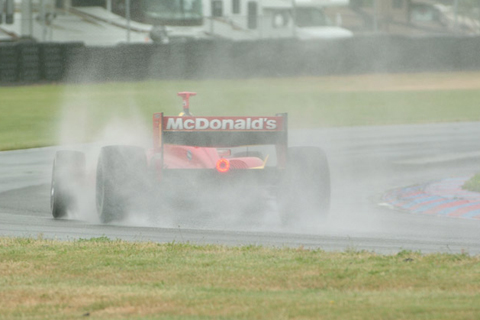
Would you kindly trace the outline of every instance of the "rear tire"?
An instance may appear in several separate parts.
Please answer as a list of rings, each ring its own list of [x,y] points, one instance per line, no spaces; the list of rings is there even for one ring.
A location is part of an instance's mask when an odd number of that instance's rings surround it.
[[[146,154],[144,149],[136,146],[105,146],[101,150],[97,168],[96,183],[96,201],[97,211],[102,222],[106,223],[123,219],[134,206],[139,197],[146,191],[146,181],[148,177]]]
[[[288,158],[287,167],[278,200],[283,222],[288,223],[297,220],[303,220],[308,223],[321,222],[327,218],[330,206],[330,175],[328,163],[326,155],[320,148],[314,147],[290,147],[288,150]]]
[[[76,194],[78,191],[85,178],[86,165],[86,161],[84,153],[76,151],[61,150],[56,152],[53,164],[51,187],[51,211],[54,218],[62,218],[66,216],[69,211],[74,212],[78,206]]]

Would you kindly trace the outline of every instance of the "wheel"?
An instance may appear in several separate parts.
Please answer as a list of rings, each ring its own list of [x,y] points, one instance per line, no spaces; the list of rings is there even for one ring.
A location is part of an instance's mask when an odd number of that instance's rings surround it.
[[[288,150],[288,159],[286,171],[280,189],[278,200],[280,210],[284,221],[289,222],[293,220],[304,220],[309,223],[321,221],[327,217],[330,205],[330,176],[328,163],[326,155],[320,148],[314,147],[290,147]]]
[[[62,150],[64,151],[57,151],[53,163],[51,186],[51,198],[50,196],[51,211],[54,218],[61,218],[66,216],[69,211],[74,212],[77,206],[75,193],[76,193],[83,182],[85,177],[86,163],[85,156],[82,152]]]
[[[104,223],[123,219],[135,204],[135,200],[145,191],[148,177],[146,154],[143,148],[132,146],[107,146],[102,148],[100,154],[98,162],[96,180],[96,205],[100,220]]]

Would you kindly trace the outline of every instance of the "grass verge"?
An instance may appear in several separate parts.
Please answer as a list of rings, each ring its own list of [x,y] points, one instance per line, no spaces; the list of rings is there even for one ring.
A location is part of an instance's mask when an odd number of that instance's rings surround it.
[[[469,180],[463,185],[463,189],[474,192],[480,192],[480,173],[478,173]]]
[[[251,246],[242,247],[206,246],[179,244],[134,243],[98,238],[66,242],[38,239],[0,238],[0,318],[57,319],[78,318],[85,314],[94,319],[357,319],[475,319],[480,313],[480,256],[442,254],[424,255],[405,251],[393,256],[377,255],[373,253],[352,251],[336,253],[298,249],[279,249]]]
[[[189,90],[199,92],[198,96],[192,98],[192,111],[197,115],[269,115],[281,112],[289,112],[291,128],[425,123],[480,120],[480,110],[477,103],[480,99],[480,75],[475,73],[461,74],[424,74],[274,79],[187,81],[153,81],[129,83],[114,83],[69,85],[49,85],[0,88],[0,150],[16,149],[52,145],[67,141],[71,143],[96,140],[104,128],[115,119],[139,119],[149,128],[152,112],[164,112],[168,114],[178,114],[181,100],[175,95],[179,91]]]

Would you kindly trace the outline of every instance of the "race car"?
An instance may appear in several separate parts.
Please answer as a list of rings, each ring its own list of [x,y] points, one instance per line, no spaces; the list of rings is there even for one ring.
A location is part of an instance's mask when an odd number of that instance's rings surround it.
[[[162,214],[162,210],[173,210],[190,205],[191,211],[196,211],[205,204],[217,204],[217,210],[236,209],[246,203],[260,204],[273,199],[283,222],[287,222],[301,217],[316,220],[328,214],[330,199],[330,177],[328,163],[325,153],[319,147],[288,147],[287,113],[272,116],[207,116],[192,116],[189,103],[195,92],[178,92],[183,101],[183,112],[178,116],[166,116],[162,113],[153,113],[153,147],[148,150],[133,145],[109,145],[101,148],[96,171],[95,192],[97,213],[103,223],[121,220],[138,207],[154,208],[157,214]],[[90,188],[86,178],[86,158],[84,153],[78,151],[62,150],[56,152],[53,167],[51,187],[51,210],[54,218],[63,218],[78,209],[78,192],[83,188]],[[251,205],[247,210],[254,210]]]

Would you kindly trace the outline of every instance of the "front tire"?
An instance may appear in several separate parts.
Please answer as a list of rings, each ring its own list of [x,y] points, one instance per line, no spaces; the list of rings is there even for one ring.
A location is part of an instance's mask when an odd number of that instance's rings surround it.
[[[51,210],[53,217],[57,219],[65,217],[69,211],[74,212],[78,206],[76,193],[85,178],[86,165],[86,161],[84,153],[76,151],[63,150],[56,152],[53,164],[51,186],[51,193],[50,198]]]
[[[138,196],[144,193],[148,175],[146,155],[143,148],[132,146],[107,146],[102,148],[99,159],[97,168],[96,185],[96,205],[100,220],[104,223],[123,219],[132,208]]]

